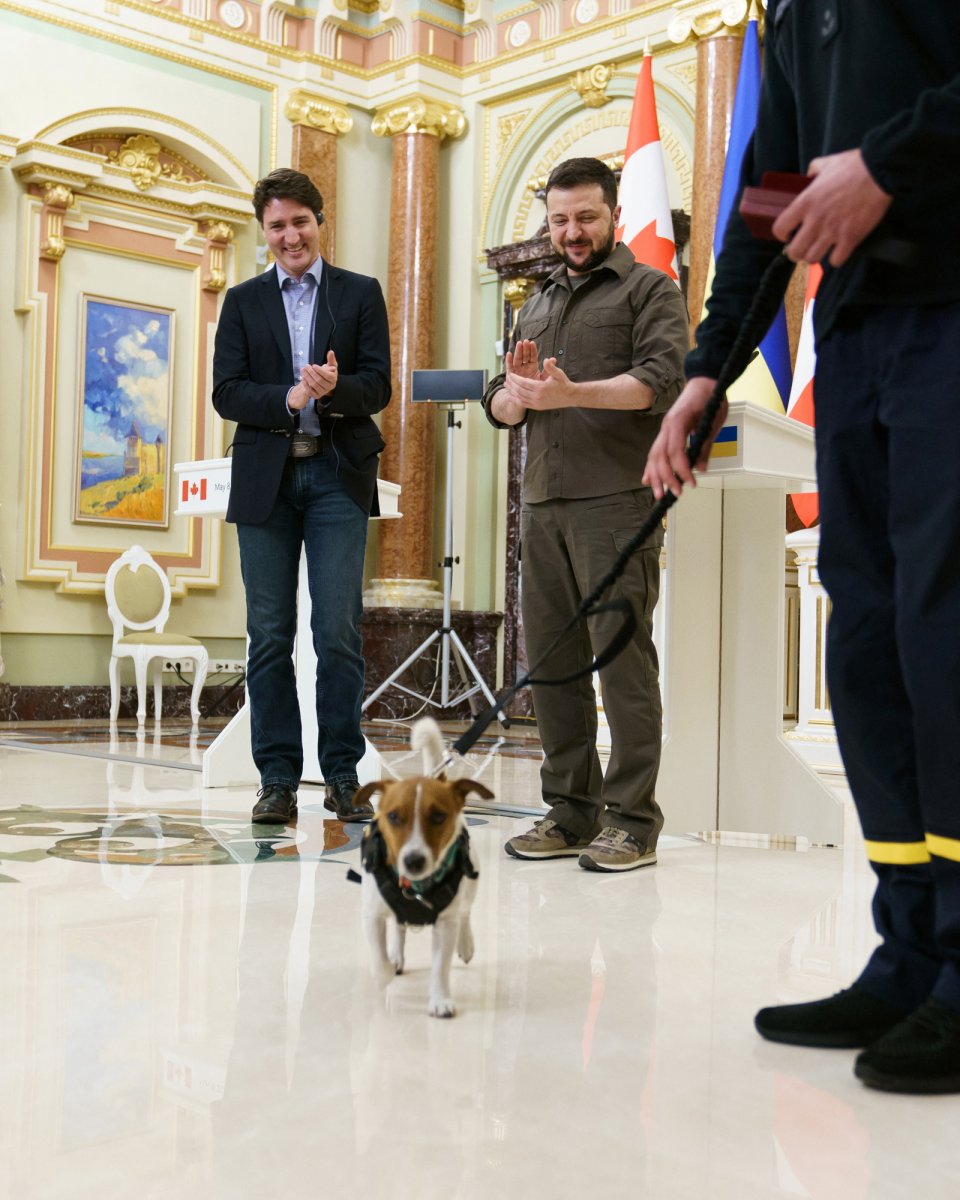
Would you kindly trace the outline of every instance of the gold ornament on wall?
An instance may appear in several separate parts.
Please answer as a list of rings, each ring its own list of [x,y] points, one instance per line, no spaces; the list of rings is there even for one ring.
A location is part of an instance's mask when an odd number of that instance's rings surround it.
[[[203,274],[203,287],[205,291],[216,292],[222,291],[226,285],[226,250],[234,238],[234,229],[224,221],[209,222],[204,230],[206,241],[205,268]]]
[[[39,249],[39,258],[56,262],[62,258],[65,251],[66,245],[63,233],[65,211],[74,204],[74,192],[67,186],[57,183],[49,183],[44,186],[43,233]]]
[[[496,151],[497,159],[501,158],[507,145],[518,127],[526,120],[530,112],[529,108],[497,118],[497,146]]]
[[[580,96],[585,106],[592,108],[599,108],[610,102],[610,98],[606,93],[607,87],[613,75],[614,65],[597,64],[589,68],[577,71],[570,79],[570,85]]]
[[[535,280],[525,277],[520,277],[506,281],[503,288],[504,298],[509,302],[512,311],[515,315],[533,292],[536,284]]]
[[[136,187],[142,191],[148,190],[161,178],[175,180],[179,182],[186,181],[187,177],[180,165],[167,162],[161,162],[160,158],[163,148],[155,138],[146,134],[136,134],[129,136],[119,149],[111,151],[108,155],[109,160],[129,171]]]

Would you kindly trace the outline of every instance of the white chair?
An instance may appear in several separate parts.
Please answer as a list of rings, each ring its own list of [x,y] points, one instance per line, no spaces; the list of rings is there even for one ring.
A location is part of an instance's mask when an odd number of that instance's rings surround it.
[[[163,661],[168,659],[191,660],[194,665],[194,679],[191,697],[191,715],[194,726],[199,722],[199,697],[208,669],[208,652],[196,639],[165,630],[171,602],[170,586],[166,575],[147,551],[135,544],[111,565],[104,580],[108,612],[114,628],[113,644],[109,670],[111,693],[111,723],[117,720],[120,697],[120,660],[126,658],[133,659],[136,680],[138,703],[137,716],[139,725],[145,724],[147,665],[153,662],[153,675],[155,719],[160,720]]]

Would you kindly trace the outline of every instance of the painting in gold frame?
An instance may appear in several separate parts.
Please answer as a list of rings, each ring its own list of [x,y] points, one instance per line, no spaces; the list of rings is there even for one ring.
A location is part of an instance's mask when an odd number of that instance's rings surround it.
[[[78,437],[74,519],[79,522],[166,528],[169,522],[170,469],[169,452],[171,422],[174,333],[174,310],[145,304],[84,294],[81,299]]]

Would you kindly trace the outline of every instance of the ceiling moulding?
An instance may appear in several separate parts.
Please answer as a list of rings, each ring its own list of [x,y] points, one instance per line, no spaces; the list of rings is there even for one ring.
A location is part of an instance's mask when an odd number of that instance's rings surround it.
[[[115,16],[122,20],[128,12],[141,40],[145,31],[160,37],[159,25],[179,25],[186,30],[183,46],[212,48],[217,40],[248,52],[226,51],[238,66],[288,73],[291,63],[318,67],[328,81],[339,75],[370,81],[404,72],[433,71],[465,81],[479,77],[480,86],[490,83],[491,71],[503,80],[504,68],[525,60],[537,63],[562,59],[574,63],[582,39],[597,39],[596,55],[609,51],[610,38],[627,45],[637,34],[637,22],[644,23],[646,35],[665,42],[667,22],[677,9],[691,8],[689,0],[611,0],[595,5],[582,0],[565,17],[566,5],[557,0],[522,3],[494,15],[490,0],[434,0],[435,7],[445,9],[449,16],[425,10],[414,0],[333,0],[316,13],[275,2],[268,7],[274,19],[266,24],[248,19],[242,27],[232,28],[221,19],[223,5],[210,7],[214,16],[209,20],[147,0],[113,0]],[[453,33],[461,47],[473,42],[472,60],[463,65],[438,53],[408,52],[413,25],[419,23]],[[391,57],[374,65],[342,58],[326,43],[343,37],[363,44],[388,35],[395,26],[403,27]],[[495,38],[495,31],[524,13],[531,26],[532,38],[520,47],[507,46],[498,54],[490,54],[488,43]],[[294,22],[300,31],[295,44],[285,44],[277,30],[277,18]],[[717,10],[753,4],[758,0],[731,0],[725,5],[696,1],[696,9]],[[260,25],[272,31],[269,37],[262,36]],[[91,26],[88,31],[94,36],[104,36]],[[0,0],[0,8],[7,7],[9,0]]]

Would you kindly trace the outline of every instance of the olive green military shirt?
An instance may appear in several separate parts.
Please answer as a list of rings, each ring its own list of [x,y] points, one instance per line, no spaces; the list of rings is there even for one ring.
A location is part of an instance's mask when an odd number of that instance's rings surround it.
[[[594,381],[629,373],[652,389],[656,400],[650,410],[572,408],[527,411],[527,448],[523,490],[525,503],[599,496],[639,488],[648,453],[659,429],[663,414],[678,396],[683,383],[683,359],[689,345],[687,309],[677,286],[664,272],[636,263],[630,250],[621,244],[582,284],[573,288],[565,265],[557,269],[519,311],[511,346],[524,339],[536,342],[539,362],[552,357],[573,382]],[[490,382],[483,400],[488,419],[498,428],[506,428],[490,414],[489,402],[506,377],[501,373]]]

